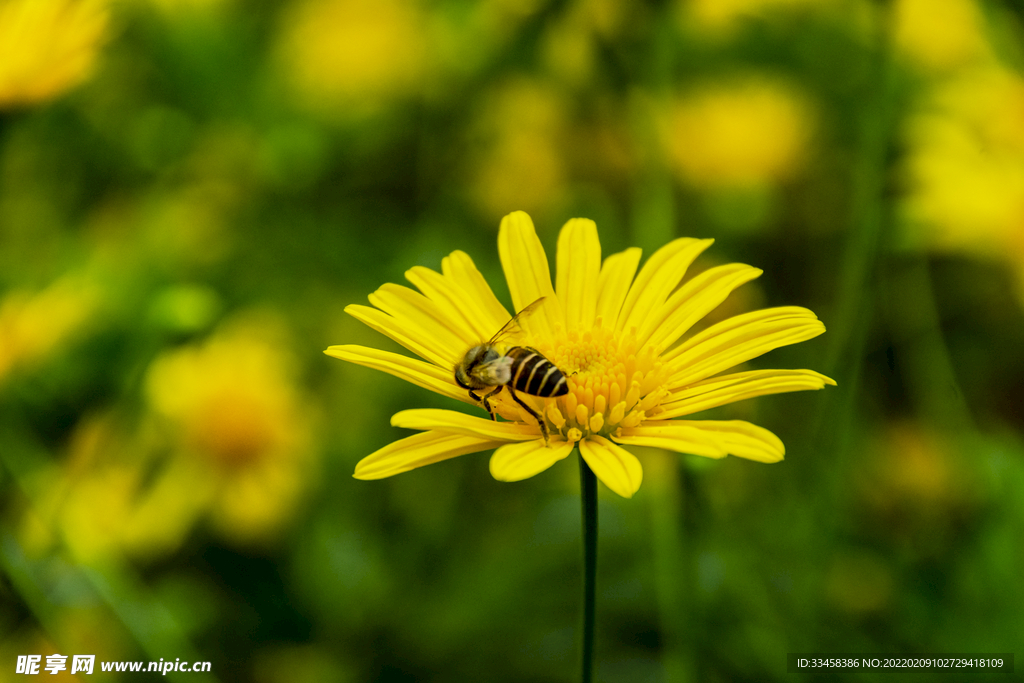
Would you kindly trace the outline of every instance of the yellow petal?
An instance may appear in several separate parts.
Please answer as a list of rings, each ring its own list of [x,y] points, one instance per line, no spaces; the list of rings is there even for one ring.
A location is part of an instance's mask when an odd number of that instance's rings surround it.
[[[368,297],[371,304],[392,316],[400,325],[413,326],[428,331],[431,337],[446,348],[457,349],[465,349],[478,339],[470,327],[451,310],[447,310],[422,294],[406,287],[392,283],[386,283]]]
[[[655,310],[661,306],[683,277],[688,267],[698,255],[714,242],[710,239],[701,240],[690,238],[679,238],[666,245],[653,254],[644,265],[631,288],[620,313],[617,329],[621,331],[627,331],[631,328],[643,329],[646,320]]]
[[[742,314],[713,325],[662,356],[663,360],[671,362],[676,369],[668,383],[670,389],[684,386],[713,375],[779,347],[796,343],[816,337],[825,331],[824,326],[809,309],[797,307],[779,307]]]
[[[596,225],[593,220],[577,218],[569,220],[562,229],[558,239],[556,291],[565,311],[567,330],[589,329],[593,325],[597,303],[598,281],[601,265],[601,251]]]
[[[375,308],[352,304],[343,309],[349,314],[375,330],[387,336],[419,356],[443,368],[454,368],[455,364],[462,359],[459,356],[460,351],[451,345],[450,339],[444,337],[440,338],[433,335],[429,329],[416,325],[409,325]]]
[[[411,409],[396,413],[391,420],[392,426],[421,430],[433,430],[507,442],[512,441],[523,441],[536,439],[541,432],[536,424],[529,425],[515,422],[498,422],[485,418],[467,415],[456,411],[437,409]]]
[[[324,353],[336,358],[385,372],[437,393],[468,403],[475,405],[465,389],[460,388],[455,384],[452,372],[432,364],[395,353],[357,345],[336,345],[328,348]]]
[[[713,458],[723,458],[729,453],[718,440],[709,436],[703,431],[674,420],[656,421],[648,420],[638,426],[621,429],[619,434],[612,439],[619,444],[655,447],[677,452],[686,453]]]
[[[456,250],[442,260],[442,271],[454,284],[467,292],[470,300],[474,304],[473,315],[478,316],[485,329],[498,330],[512,317],[494,294],[491,288],[467,253]]]
[[[617,494],[626,498],[631,498],[641,485],[643,472],[639,461],[631,453],[605,438],[592,434],[579,442],[580,453],[597,478]]]
[[[530,217],[522,211],[516,211],[503,218],[499,231],[498,243],[499,255],[516,311],[521,310],[543,296],[547,299],[539,311],[523,322],[524,329],[531,334],[550,338],[558,326],[564,327],[564,315],[551,283],[549,264]]]
[[[597,315],[602,317],[605,329],[616,329],[622,306],[630,289],[630,285],[636,272],[642,252],[640,248],[634,247],[610,256],[604,261],[600,273],[598,285]]]
[[[420,467],[462,455],[496,448],[505,442],[438,432],[424,432],[393,442],[361,460],[355,467],[354,478],[367,480],[384,478]]]
[[[709,269],[697,275],[678,290],[649,318],[638,338],[639,343],[649,343],[659,352],[669,347],[696,323],[723,302],[735,288],[761,275],[763,271],[743,264],[728,264]]]
[[[672,420],[671,422],[694,427],[717,441],[730,455],[767,463],[779,462],[784,458],[785,448],[781,440],[769,430],[745,421],[734,420],[730,421],[696,421]]]
[[[834,380],[814,371],[804,369],[800,370],[761,370],[737,373],[706,379],[671,393],[662,403],[655,417],[660,420],[691,414],[730,403],[759,396],[806,390],[818,390],[827,385],[836,385]]]
[[[405,277],[412,283],[432,302],[440,309],[454,331],[458,332],[466,348],[488,339],[500,328],[500,324],[496,327],[480,315],[469,293],[441,274],[426,267],[416,266],[405,272]]]
[[[496,450],[490,459],[490,472],[495,479],[501,481],[519,481],[533,476],[549,468],[555,463],[565,458],[572,452],[574,444],[570,442],[552,442],[551,447],[546,447],[542,439],[504,445]]]

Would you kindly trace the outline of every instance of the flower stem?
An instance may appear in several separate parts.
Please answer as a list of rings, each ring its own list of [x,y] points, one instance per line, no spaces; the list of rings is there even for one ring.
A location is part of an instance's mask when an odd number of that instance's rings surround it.
[[[904,108],[899,96],[898,72],[893,58],[894,10],[892,0],[878,0],[868,4],[867,18],[870,22],[869,62],[865,69],[866,78],[855,114],[857,129],[856,148],[852,150],[850,220],[846,242],[837,252],[842,258],[837,264],[839,286],[830,348],[824,363],[824,372],[835,379],[843,389],[822,402],[827,407],[819,414],[814,432],[820,435],[816,448],[835,455],[822,467],[835,468],[852,457],[858,406],[862,404],[861,386],[869,335],[877,326],[876,302],[881,298],[875,287],[878,264],[886,257],[883,238],[895,229],[887,181],[892,174],[891,165],[893,141],[898,132]],[[844,486],[843,478],[834,478],[835,485]]]
[[[597,551],[597,478],[580,454],[579,458],[582,508],[584,575],[583,605],[582,683],[591,683],[593,676],[593,652],[595,613],[595,594]]]

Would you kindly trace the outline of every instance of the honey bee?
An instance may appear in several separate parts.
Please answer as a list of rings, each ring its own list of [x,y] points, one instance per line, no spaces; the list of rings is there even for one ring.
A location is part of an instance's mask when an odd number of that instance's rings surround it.
[[[454,370],[456,383],[461,387],[468,390],[471,397],[482,404],[494,421],[497,417],[488,400],[507,387],[512,399],[537,420],[546,444],[550,438],[546,424],[538,413],[517,396],[517,391],[528,395],[546,398],[568,394],[568,384],[564,373],[553,363],[535,349],[525,346],[503,346],[500,341],[516,331],[524,317],[537,310],[545,297],[541,297],[521,310],[487,342],[470,348]]]

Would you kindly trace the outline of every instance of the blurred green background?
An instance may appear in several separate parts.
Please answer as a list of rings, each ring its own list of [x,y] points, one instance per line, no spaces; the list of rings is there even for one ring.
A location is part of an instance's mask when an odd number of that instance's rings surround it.
[[[389,426],[390,414],[409,407],[456,407],[400,380],[323,356],[331,343],[395,347],[342,312],[413,265],[435,267],[454,249],[467,250],[508,306],[495,243],[501,215],[526,209],[552,255],[558,228],[573,215],[597,220],[605,255],[636,244],[651,252],[677,235],[717,239],[698,267],[739,260],[766,271],[723,305],[722,316],[775,304],[808,306],[827,324],[827,335],[754,361],[750,367],[811,367],[837,379],[838,388],[747,401],[717,410],[715,417],[749,419],[776,432],[787,444],[787,460],[775,465],[639,451],[646,481],[631,501],[601,490],[597,630],[597,681],[891,680],[877,674],[787,675],[786,652],[1013,652],[1021,671],[1024,591],[1024,6],[1016,0],[492,0],[0,0],[0,680],[13,679],[18,654],[95,654],[98,660],[207,659],[213,674],[171,674],[170,679],[237,681],[573,681],[577,674],[582,562],[577,469],[571,460],[520,484],[494,482],[480,453],[372,483],[350,478],[357,460],[406,433]]]

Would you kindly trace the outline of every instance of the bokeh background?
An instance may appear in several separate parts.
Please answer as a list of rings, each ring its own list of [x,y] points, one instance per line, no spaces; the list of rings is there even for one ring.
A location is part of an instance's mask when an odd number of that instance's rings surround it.
[[[331,343],[395,347],[342,312],[413,265],[434,267],[453,249],[467,250],[508,305],[495,244],[500,217],[518,208],[530,212],[549,251],[563,222],[576,215],[596,219],[606,254],[637,244],[648,253],[677,235],[717,239],[697,268],[738,260],[766,270],[723,305],[721,316],[773,305],[807,305],[827,324],[828,334],[753,362],[750,367],[811,367],[838,379],[838,388],[752,400],[718,409],[712,417],[749,419],[775,431],[787,444],[787,460],[776,465],[641,452],[646,481],[631,501],[601,490],[597,643],[598,681],[891,680],[877,675],[787,675],[786,652],[1014,652],[1024,658],[1024,67],[1024,4],[1015,0],[40,0],[0,0],[0,680],[13,679],[17,654],[95,654],[98,660],[207,659],[213,673],[170,678],[227,681],[573,681],[578,676],[581,560],[578,472],[571,460],[520,484],[494,482],[480,453],[373,483],[350,478],[356,460],[405,434],[388,423],[400,408],[455,406],[397,379],[323,356]]]

